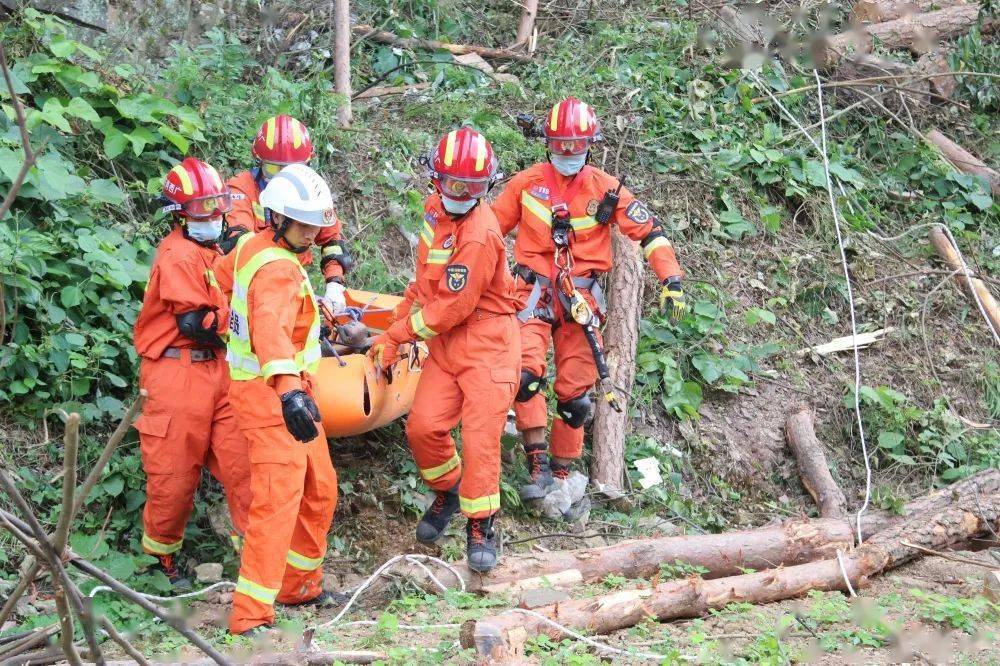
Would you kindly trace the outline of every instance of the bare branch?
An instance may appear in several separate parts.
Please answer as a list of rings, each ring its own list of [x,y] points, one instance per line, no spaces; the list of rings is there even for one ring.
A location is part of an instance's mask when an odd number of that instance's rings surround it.
[[[21,167],[0,207],[0,219],[3,219],[12,205],[29,171],[37,160],[37,153],[30,148],[30,140],[23,106],[18,98],[7,62],[5,50],[2,43],[0,43],[0,68],[11,98],[22,141],[22,146],[25,156],[25,160]],[[45,147],[44,141],[39,150]],[[0,333],[4,330],[0,327]]]
[[[66,422],[64,434],[64,464],[63,487],[63,501],[59,519],[53,540],[55,551],[61,555],[65,550],[68,538],[70,524],[73,518],[74,496],[77,475],[76,470],[79,441],[79,428],[80,418],[79,414],[74,412],[69,415]]]

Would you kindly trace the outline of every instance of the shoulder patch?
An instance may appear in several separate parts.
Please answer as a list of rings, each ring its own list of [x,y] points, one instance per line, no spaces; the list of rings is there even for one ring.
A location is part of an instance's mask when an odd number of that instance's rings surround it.
[[[643,202],[635,199],[627,208],[625,212],[626,217],[627,217],[638,224],[645,224],[653,219],[653,215]]]
[[[453,264],[446,267],[445,273],[446,277],[446,283],[450,291],[454,292],[458,292],[465,288],[467,283],[469,270],[467,266],[460,264]]]

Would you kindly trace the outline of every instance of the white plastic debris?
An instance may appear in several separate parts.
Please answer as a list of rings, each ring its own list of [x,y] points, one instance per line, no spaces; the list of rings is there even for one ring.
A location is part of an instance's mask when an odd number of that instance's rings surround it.
[[[662,478],[659,469],[659,460],[654,457],[649,457],[635,461],[634,466],[641,475],[638,481],[644,490],[662,483]]]
[[[588,477],[577,471],[572,471],[566,479],[555,479],[546,496],[542,501],[542,512],[548,517],[555,520],[563,518],[573,504],[581,501],[585,493],[588,481]]]

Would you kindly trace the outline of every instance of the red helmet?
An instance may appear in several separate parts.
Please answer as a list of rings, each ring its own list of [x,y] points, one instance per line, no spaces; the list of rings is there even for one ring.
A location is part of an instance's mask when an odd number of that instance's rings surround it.
[[[432,183],[440,194],[456,200],[478,199],[485,195],[496,178],[498,163],[489,142],[482,134],[467,126],[450,132],[442,138],[430,162]]]
[[[602,138],[596,114],[591,106],[573,97],[568,97],[553,106],[544,123],[543,131],[549,151],[563,155],[572,155],[586,152],[592,144]]]
[[[313,155],[313,146],[307,129],[304,124],[288,115],[280,115],[268,119],[261,126],[253,143],[252,152],[254,157],[262,162],[266,170],[268,165],[276,166],[273,170],[276,174],[281,167],[293,163],[307,163]]]
[[[213,217],[229,212],[232,208],[230,189],[224,184],[219,174],[212,166],[193,157],[188,157],[169,171],[164,180],[162,195],[170,203],[162,208],[166,212],[174,212],[183,217],[192,218],[206,218]]]

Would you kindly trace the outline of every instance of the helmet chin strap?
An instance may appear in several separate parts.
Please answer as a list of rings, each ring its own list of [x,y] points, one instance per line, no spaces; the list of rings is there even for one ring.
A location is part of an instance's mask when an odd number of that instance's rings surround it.
[[[303,246],[297,246],[291,243],[285,235],[291,223],[291,219],[287,217],[283,217],[282,221],[279,225],[275,227],[273,238],[273,242],[283,242],[291,252],[298,254],[302,254],[310,249],[310,245]],[[273,212],[272,215],[272,226],[274,225],[273,220]]]

